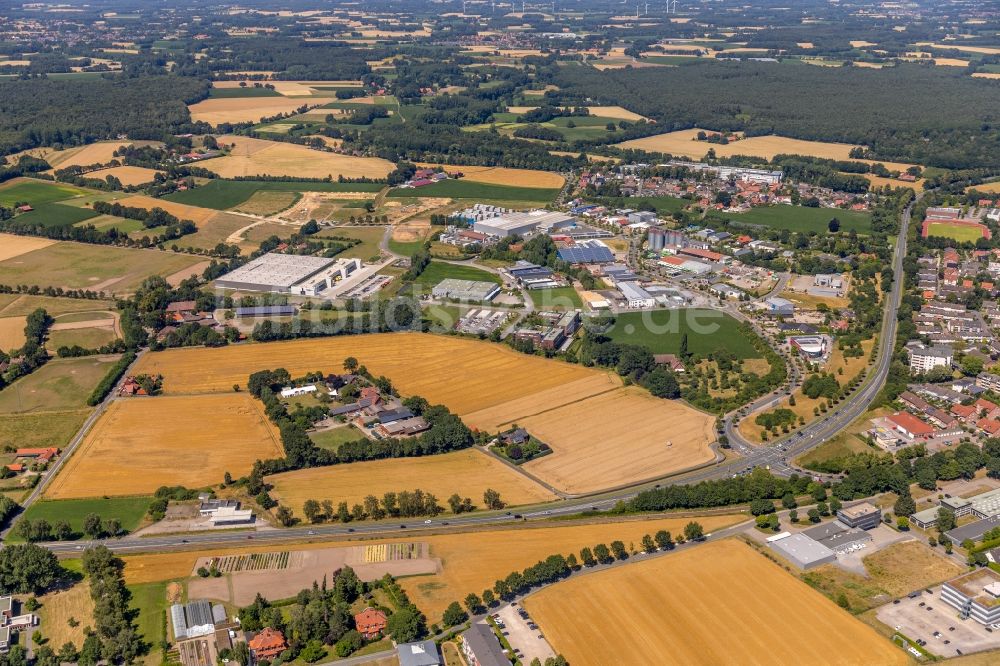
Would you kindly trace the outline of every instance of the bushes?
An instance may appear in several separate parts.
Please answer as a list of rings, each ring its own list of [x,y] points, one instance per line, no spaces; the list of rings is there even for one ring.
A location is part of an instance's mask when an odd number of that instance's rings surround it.
[[[95,406],[101,402],[109,393],[128,368],[136,359],[136,353],[133,351],[129,351],[112,367],[101,381],[94,389],[87,401],[88,406]]]

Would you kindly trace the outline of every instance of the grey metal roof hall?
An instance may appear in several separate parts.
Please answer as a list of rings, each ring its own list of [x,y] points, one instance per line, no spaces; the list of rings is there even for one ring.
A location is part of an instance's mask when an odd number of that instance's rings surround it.
[[[462,635],[475,656],[479,666],[510,666],[510,661],[504,653],[501,645],[493,631],[488,625],[478,623],[473,625]]]

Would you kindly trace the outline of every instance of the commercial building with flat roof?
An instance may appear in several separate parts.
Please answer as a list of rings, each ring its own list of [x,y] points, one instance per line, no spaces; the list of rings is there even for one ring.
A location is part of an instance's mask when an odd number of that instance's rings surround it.
[[[520,236],[527,236],[540,232],[548,233],[576,225],[576,218],[561,212],[542,210],[533,210],[525,212],[508,213],[495,217],[478,220],[474,222],[474,231],[497,237]]]
[[[985,533],[995,528],[1000,527],[1000,515],[996,515],[988,518],[978,520],[955,528],[945,533],[953,543],[961,544],[964,540],[980,541]]]
[[[941,600],[958,610],[961,618],[970,618],[984,625],[1000,623],[1000,574],[990,569],[986,568],[973,571],[943,584],[941,590]]]
[[[881,510],[876,506],[868,502],[864,502],[850,507],[841,508],[837,513],[838,520],[848,527],[862,529],[866,530],[878,527],[881,521]]]
[[[437,284],[432,290],[432,297],[437,298],[479,302],[492,300],[500,291],[500,286],[492,282],[482,281],[476,281],[448,278]]]
[[[620,282],[616,285],[627,303],[628,307],[637,309],[642,308],[652,308],[655,304],[655,298],[644,289],[636,282]]]
[[[345,259],[334,259],[322,257],[292,255],[275,253],[267,253],[222,276],[216,280],[216,286],[223,289],[285,293],[313,296],[318,295],[333,284],[346,278],[361,267],[361,261],[355,258]]]
[[[838,521],[833,521],[804,530],[802,534],[837,553],[843,553],[863,544],[867,544],[872,538],[868,533],[857,529],[847,527]]]
[[[790,535],[784,538],[773,541],[767,544],[773,549],[797,566],[805,570],[828,563],[836,561],[836,553],[830,548],[803,534],[799,533]]]

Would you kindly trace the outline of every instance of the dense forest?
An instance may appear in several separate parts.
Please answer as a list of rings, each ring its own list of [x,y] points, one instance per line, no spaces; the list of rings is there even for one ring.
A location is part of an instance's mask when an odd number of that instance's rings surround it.
[[[657,121],[656,126],[644,128],[645,135],[698,126],[714,130],[744,131],[750,135],[780,134],[802,139],[834,141],[869,145],[872,158],[919,163],[946,168],[962,168],[988,165],[1000,169],[1000,83],[968,77],[959,69],[903,64],[881,70],[846,67],[835,68],[780,66],[773,63],[696,62],[681,67],[605,70],[568,66],[555,71],[553,80],[562,90],[546,94],[553,102],[565,104],[601,103],[621,105]]]
[[[15,80],[0,82],[0,155],[40,146],[73,146],[125,134],[132,139],[163,139],[166,133],[179,133],[194,130],[186,105],[207,97],[209,85],[207,81],[175,76],[147,76],[135,78],[125,77],[76,81],[45,79]]]

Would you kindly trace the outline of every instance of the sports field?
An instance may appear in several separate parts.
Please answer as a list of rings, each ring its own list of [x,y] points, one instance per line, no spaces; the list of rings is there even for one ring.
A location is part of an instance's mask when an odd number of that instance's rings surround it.
[[[0,262],[0,283],[51,286],[120,294],[126,293],[138,286],[148,275],[155,274],[168,276],[205,261],[201,257],[154,250],[131,249],[70,242],[59,242]]]
[[[294,377],[313,370],[338,368],[346,356],[354,356],[374,374],[388,376],[403,395],[421,395],[433,403],[445,404],[471,426],[493,432],[506,423],[531,424],[546,433],[539,438],[553,446],[554,453],[535,463],[539,472],[573,489],[611,487],[650,476],[662,476],[711,458],[707,446],[713,437],[705,425],[711,418],[678,402],[655,400],[638,388],[622,389],[621,380],[613,373],[520,354],[505,347],[475,340],[413,333],[362,335],[207,349],[179,349],[144,355],[135,372],[163,375],[166,393],[231,392],[234,384],[245,385],[248,375],[259,369],[285,367]],[[633,421],[624,429],[622,414],[632,415]],[[573,404],[589,398],[585,411]],[[612,432],[610,424],[618,424],[618,431]],[[665,439],[664,428],[673,434]],[[606,475],[594,470],[611,470]]]
[[[72,410],[85,408],[87,399],[94,388],[117,360],[118,356],[91,356],[76,358],[51,360],[33,372],[0,391],[0,413],[13,413]]]
[[[984,227],[978,225],[960,224],[953,224],[945,222],[932,222],[927,225],[926,236],[932,236],[952,239],[958,242],[969,242],[974,243],[979,239],[984,237]]]
[[[462,172],[462,180],[481,183],[520,187],[543,188],[561,188],[565,182],[564,178],[556,173],[531,169],[524,169],[484,166],[452,165],[445,165],[430,163],[419,163],[418,166],[433,168],[440,166],[449,173]]]
[[[130,166],[119,166],[90,172],[86,174],[86,178],[95,178],[103,180],[110,176],[116,177],[125,186],[137,186],[152,182],[158,171],[142,167]]]
[[[620,148],[641,150],[664,153],[696,159],[700,159],[712,148],[718,157],[729,157],[739,155],[755,156],[771,160],[776,154],[795,154],[837,160],[850,160],[850,150],[855,147],[849,144],[809,141],[777,136],[773,135],[747,138],[724,145],[695,139],[699,131],[713,132],[696,129],[683,130],[631,140],[616,144]]]
[[[115,401],[92,428],[80,446],[46,491],[46,498],[59,499],[150,494],[162,485],[182,485],[193,488],[219,483],[227,470],[236,478],[247,473],[255,460],[283,456],[276,431],[259,410],[259,406],[248,394],[231,394],[212,396],[139,398]]]
[[[219,137],[219,144],[234,145],[229,155],[199,162],[199,166],[215,173],[224,178],[242,177],[260,175],[317,178],[331,176],[335,181],[338,176],[353,177],[383,178],[395,167],[392,163],[379,158],[350,156],[314,150],[301,145],[235,136]],[[228,102],[246,100],[219,100]]]
[[[661,518],[646,520],[624,520],[612,523],[569,524],[518,529],[495,529],[467,534],[434,535],[420,538],[430,545],[430,555],[442,561],[443,569],[439,574],[407,577],[399,581],[413,602],[427,615],[430,622],[436,622],[447,605],[471,592],[479,593],[515,569],[521,570],[552,554],[578,554],[581,548],[620,539],[626,544],[639,544],[642,536],[662,529],[678,535],[690,518]],[[126,556],[125,578],[128,584],[162,581],[190,577],[198,556],[217,556],[247,552],[247,548]],[[289,546],[283,544],[253,547],[252,552],[292,551],[370,542],[335,541]],[[745,517],[736,514],[698,518],[707,533],[744,521]],[[413,536],[378,541],[382,543],[411,542]]]
[[[720,348],[728,350],[739,358],[758,358],[760,354],[739,327],[739,323],[730,316],[716,310],[689,308],[685,309],[622,313],[618,315],[613,326],[606,334],[615,342],[642,345],[655,354],[678,353],[683,335],[688,334],[688,350],[694,354],[706,355]]]
[[[682,552],[555,584],[527,598],[523,604],[554,648],[576,666],[620,664],[774,664],[887,665],[911,663],[905,653],[819,593],[739,541],[728,540],[700,545]]]
[[[372,495],[380,498],[387,492],[420,489],[435,495],[441,505],[447,508],[446,499],[455,493],[470,498],[477,507],[483,508],[483,492],[488,488],[497,489],[506,505],[513,506],[552,500],[555,496],[538,484],[479,450],[462,450],[435,456],[392,459],[304,469],[268,477],[267,482],[275,485],[271,495],[300,515],[305,500],[332,500],[335,505],[344,500],[350,505],[362,502],[365,496]],[[362,438],[360,431],[353,429],[354,439]]]
[[[221,123],[259,122],[262,118],[274,116],[280,113],[289,113],[295,111],[305,104],[315,104],[322,103],[323,99],[319,98],[307,100],[299,99],[291,99],[280,96],[268,97],[256,96],[254,97],[211,97],[188,107],[193,121],[203,121],[215,126]]]

